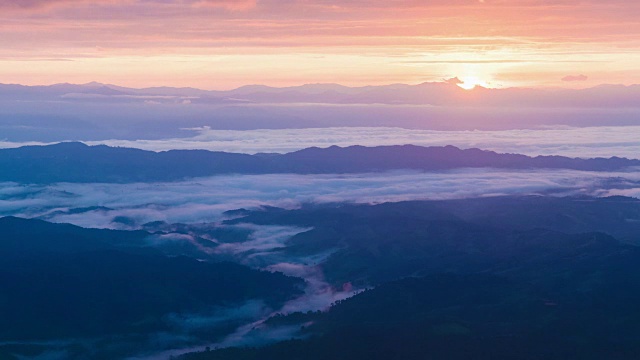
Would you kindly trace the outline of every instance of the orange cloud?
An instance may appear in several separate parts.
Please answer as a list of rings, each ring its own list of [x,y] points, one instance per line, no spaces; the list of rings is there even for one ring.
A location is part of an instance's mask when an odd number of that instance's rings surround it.
[[[212,71],[211,78],[224,78],[231,82],[274,82],[277,77],[288,83],[324,81],[330,79],[361,84],[369,81],[416,82],[461,76],[501,84],[560,85],[565,74],[589,73],[589,78],[574,85],[587,86],[603,80],[640,83],[640,46],[639,0],[518,0],[221,0],[0,0],[0,83],[7,77],[13,78],[14,60],[70,59],[87,65],[78,74],[58,63],[48,62],[41,72],[25,66],[22,77],[49,83],[54,78],[67,82],[64,76],[105,77],[115,71],[101,68],[100,60],[107,61],[123,72],[142,71],[135,65],[141,60],[148,65],[141,67],[147,78],[171,70],[167,75],[179,82],[191,68],[177,65],[195,62],[204,71]],[[137,81],[144,81],[144,76],[136,75]]]

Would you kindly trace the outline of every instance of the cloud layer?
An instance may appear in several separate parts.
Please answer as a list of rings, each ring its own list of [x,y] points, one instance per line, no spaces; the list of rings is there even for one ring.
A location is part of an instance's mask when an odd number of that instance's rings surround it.
[[[588,76],[584,75],[569,75],[562,78],[562,81],[569,82],[583,81],[587,81],[588,80]]]
[[[352,202],[371,203],[423,199],[444,199],[499,195],[547,193],[603,195],[623,192],[628,195],[638,196],[640,172],[600,173],[561,170],[509,171],[477,169],[428,173],[400,172],[351,175],[262,175],[220,176],[184,182],[151,184],[59,184],[46,187],[5,183],[0,187],[0,215],[15,215],[25,217],[38,217],[56,222],[65,222],[87,227],[132,229],[152,221],[192,223],[221,221],[224,211],[241,208],[254,208],[265,205],[293,208],[307,202]],[[114,222],[117,216],[128,220]],[[273,245],[268,241],[264,245],[268,247]]]
[[[313,146],[319,147],[359,145],[372,146],[412,144],[426,146],[439,146],[452,145],[463,148],[479,148],[504,153],[518,153],[532,156],[543,155],[560,155],[572,157],[607,157],[614,156],[637,158],[640,153],[640,126],[625,126],[621,127],[589,127],[581,128],[565,127],[494,131],[469,130],[465,131],[446,131],[375,127],[294,129],[237,131],[229,130],[213,130],[209,128],[194,129],[199,134],[191,138],[151,141],[123,141],[87,142],[92,145],[102,143],[109,145],[139,148],[156,151],[175,149],[204,149],[218,151],[249,153],[270,152],[285,153]]]
[[[0,1],[0,75],[5,81],[35,83],[104,81],[133,85],[165,85],[225,88],[251,83],[296,84],[307,82],[342,82],[350,84],[411,83],[457,76],[466,77],[475,76],[493,85],[560,85],[562,76],[572,72],[590,73],[585,85],[640,82],[636,59],[640,50],[637,16],[640,6],[637,1],[511,1],[489,0],[424,1],[228,0],[25,0],[21,1]]]
[[[470,130],[456,131],[408,129],[389,127],[339,127],[296,129],[216,130],[206,127],[190,129],[197,134],[192,137],[157,140],[123,140],[85,141],[91,145],[104,144],[114,146],[137,148],[154,151],[164,151],[174,149],[204,149],[214,151],[236,152],[253,154],[263,152],[286,153],[313,146],[319,147],[360,145],[369,146],[396,145],[409,144],[427,146],[439,146],[452,145],[462,148],[479,148],[504,153],[518,153],[532,156],[543,155],[560,155],[572,157],[608,157],[615,156],[631,158],[638,158],[640,153],[640,126],[630,126],[610,127],[550,127],[534,129],[522,129],[489,131],[483,130]],[[36,142],[16,142],[0,141],[0,148],[8,148],[26,145],[44,144]]]
[[[347,175],[263,175],[221,176],[182,182],[150,184],[58,184],[47,186],[0,183],[0,214],[40,218],[56,222],[67,222],[86,227],[134,229],[149,221],[193,223],[215,223],[226,218],[223,211],[240,208],[254,208],[266,205],[295,208],[304,203],[348,202],[369,203],[424,199],[447,199],[518,194],[594,195],[599,196],[615,195],[640,196],[640,171],[601,173],[562,170],[546,171],[508,171],[476,169],[428,173],[405,172]],[[305,278],[307,286],[303,295],[287,303],[280,309],[270,309],[259,301],[252,301],[232,309],[216,309],[210,314],[184,314],[171,316],[167,319],[174,329],[173,333],[157,334],[165,340],[169,339],[178,349],[159,354],[151,354],[148,359],[161,359],[202,348],[193,348],[190,333],[231,321],[246,321],[236,331],[212,346],[253,345],[294,337],[300,327],[265,328],[264,320],[273,313],[325,309],[333,302],[353,295],[355,290],[348,285],[338,290],[327,283],[316,265],[324,261],[328,252],[305,257],[287,257],[275,250],[286,245],[290,237],[307,229],[282,226],[259,226],[241,223],[241,228],[252,231],[247,241],[222,244],[207,249],[209,255],[231,256],[237,261],[251,266]],[[193,241],[192,235],[169,234],[153,241]],[[116,217],[127,220],[115,222]]]

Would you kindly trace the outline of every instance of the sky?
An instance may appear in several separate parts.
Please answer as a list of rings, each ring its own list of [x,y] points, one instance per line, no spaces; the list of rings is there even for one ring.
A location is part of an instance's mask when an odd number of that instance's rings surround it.
[[[480,85],[491,87],[589,87],[601,84],[640,84],[640,2],[636,0],[342,0],[0,0],[0,83],[40,84],[102,82],[134,87],[159,86],[187,86],[208,89],[229,89],[248,84],[284,86],[312,83],[339,83],[352,86],[397,83],[413,84],[459,77],[467,86]]]

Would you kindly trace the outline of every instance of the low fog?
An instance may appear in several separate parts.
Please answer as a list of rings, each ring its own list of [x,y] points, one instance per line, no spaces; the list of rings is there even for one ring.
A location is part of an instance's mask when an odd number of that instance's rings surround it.
[[[550,194],[567,195],[580,194],[602,196],[621,194],[631,196],[640,196],[640,172],[635,171],[610,173],[563,170],[510,171],[481,169],[463,169],[451,171],[426,173],[402,171],[397,172],[345,175],[298,175],[294,174],[218,176],[171,183],[99,184],[79,184],[61,183],[48,186],[7,183],[0,184],[0,215],[9,215],[75,224],[84,227],[121,229],[135,229],[148,222],[163,221],[170,223],[220,222],[225,211],[242,208],[256,208],[265,205],[288,208],[295,208],[304,203],[356,202],[361,203],[376,203],[423,199],[454,199],[470,197],[521,194]]]
[[[367,104],[363,105],[319,104],[246,104],[238,105],[125,103],[121,104],[72,102],[62,99],[54,101],[0,101],[0,140],[11,142],[103,141],[111,139],[126,140],[155,140],[191,137],[192,133],[182,129],[206,127],[222,130],[291,129],[346,127],[396,127],[415,130],[431,130],[454,131],[534,129],[551,126],[591,127],[612,126],[635,126],[640,112],[639,108],[593,108],[565,107],[561,108],[495,107]]]
[[[254,268],[279,272],[304,279],[306,284],[302,295],[286,303],[280,308],[270,308],[258,299],[250,301],[239,307],[211,309],[209,314],[173,314],[165,319],[173,332],[150,335],[138,358],[159,359],[191,351],[238,345],[257,345],[298,336],[299,326],[266,327],[263,322],[274,314],[327,309],[333,302],[350,297],[360,290],[347,284],[337,288],[326,282],[319,266],[329,257],[334,250],[303,256],[286,255],[282,250],[291,237],[311,229],[287,226],[261,226],[253,224],[222,225],[221,221],[232,217],[224,211],[242,208],[255,209],[265,205],[294,209],[306,203],[332,203],[337,202],[376,203],[426,199],[458,199],[487,196],[540,194],[561,196],[570,195],[592,195],[596,196],[623,195],[640,196],[640,171],[606,173],[563,170],[508,171],[486,169],[459,169],[461,170],[428,173],[407,171],[345,175],[297,175],[291,174],[218,176],[179,182],[147,184],[77,184],[63,183],[46,186],[11,183],[0,183],[0,215],[11,215],[79,225],[85,227],[129,230],[142,228],[144,224],[155,221],[233,227],[250,235],[243,242],[219,241],[194,226],[192,232],[156,234],[147,239],[149,246],[162,246],[172,242],[189,242],[205,258],[231,260]],[[215,343],[205,344],[198,340],[197,333],[218,326],[232,326],[231,331]],[[211,246],[203,245],[198,240],[212,241]],[[47,353],[52,356],[64,357],[64,353]],[[144,348],[162,351],[146,353]]]

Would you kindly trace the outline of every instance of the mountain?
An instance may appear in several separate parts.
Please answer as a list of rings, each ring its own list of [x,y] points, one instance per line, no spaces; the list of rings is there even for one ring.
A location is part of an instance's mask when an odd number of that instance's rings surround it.
[[[640,313],[636,305],[640,299],[640,200],[622,197],[597,198],[585,197],[508,196],[503,197],[437,201],[414,201],[378,204],[306,204],[297,209],[267,208],[231,211],[234,217],[221,224],[170,224],[159,222],[145,224],[146,231],[119,231],[95,229],[9,217],[0,220],[0,358],[20,358],[60,351],[68,359],[110,359],[175,348],[204,346],[223,339],[241,325],[243,341],[270,339],[272,345],[207,351],[185,355],[184,359],[354,359],[601,359],[634,359],[640,342]],[[301,296],[302,280],[256,270],[193,253],[190,257],[159,247],[154,237],[172,234],[174,239],[209,235],[221,243],[245,245],[256,241],[249,229],[257,225],[307,227],[272,251],[278,262],[293,259],[323,259],[313,265],[314,278],[331,283],[323,295],[339,289],[369,289],[349,299],[336,302],[328,311],[274,315],[259,324],[250,316],[257,310],[264,316],[293,297]]]
[[[284,225],[312,228],[289,239],[287,251],[292,254],[303,255],[333,251],[321,266],[327,280],[337,286],[347,283],[363,286],[370,286],[408,276],[438,272],[480,273],[484,272],[509,273],[515,274],[533,266],[537,269],[535,274],[543,278],[554,271],[563,271],[584,261],[620,251],[620,238],[631,244],[640,245],[640,200],[629,198],[609,198],[517,196],[439,201],[414,201],[373,205],[345,204],[308,205],[298,209],[290,210],[271,208],[249,212],[242,217],[227,221],[228,224],[251,223],[261,225]],[[618,239],[604,234],[615,234]]]
[[[607,85],[588,89],[536,89],[518,88],[492,89],[477,87],[472,90],[464,90],[452,82],[427,82],[419,84],[395,84],[374,86],[350,87],[337,84],[312,84],[280,88],[258,85],[252,85],[226,91],[216,91],[191,88],[157,87],[137,89],[103,83],[73,84],[59,84],[47,86],[29,86],[0,83],[0,132],[2,141],[14,143],[42,142],[47,143],[73,140],[94,141],[119,140],[154,140],[190,137],[196,132],[190,129],[238,130],[351,127],[389,127],[430,130],[504,130],[555,127],[635,126],[640,112],[640,86]]]
[[[46,86],[29,86],[10,84],[12,85],[0,84],[0,96],[6,100],[10,99],[23,100],[43,100],[62,99],[65,95],[74,94],[97,95],[108,97],[113,96],[120,96],[128,94],[127,90],[122,91],[103,84],[95,83],[80,85],[64,83],[65,84],[57,84]]]
[[[443,170],[468,167],[477,168],[487,167],[492,168],[523,169],[548,168],[602,171],[606,171],[640,165],[640,161],[614,157],[610,158],[580,159],[557,156],[543,156],[531,157],[515,154],[499,154],[494,152],[477,149],[468,149],[462,150],[454,146],[434,147],[425,147],[409,145],[402,146],[382,146],[374,147],[352,146],[343,148],[334,146],[325,149],[315,148],[310,148],[283,155],[284,162],[298,168],[296,172],[321,173],[344,173],[381,171],[398,169],[433,170]]]
[[[502,197],[504,198],[392,203],[376,205],[335,204],[331,205],[311,205],[295,210],[270,208],[245,214],[245,218],[232,220],[228,223],[285,224],[313,227],[310,231],[297,235],[289,241],[287,250],[297,254],[332,249],[331,255],[321,266],[328,279],[337,286],[364,285],[369,289],[350,298],[336,303],[327,311],[277,315],[264,322],[272,331],[294,327],[298,329],[297,340],[290,340],[262,347],[241,347],[192,353],[181,358],[187,360],[399,359],[460,359],[553,359],[635,359],[640,347],[640,313],[636,305],[640,299],[640,247],[622,242],[606,233],[586,231],[608,229],[638,238],[640,231],[636,222],[640,217],[640,200],[628,198],[592,198]],[[563,219],[569,232],[557,231]]]
[[[355,87],[349,87],[337,84],[308,84],[297,86],[278,88],[261,85],[250,85],[226,91],[203,90],[191,88],[157,87],[137,89],[93,82],[86,84],[58,84],[46,86],[31,86],[0,84],[0,96],[6,100],[57,100],[64,99],[129,102],[151,100],[162,102],[173,102],[177,99],[186,98],[195,103],[226,103],[231,104],[239,102],[264,103],[390,104],[452,106],[460,105],[486,107],[516,106],[531,107],[581,107],[598,108],[627,107],[636,108],[640,100],[640,86],[604,85],[587,89],[540,89],[518,88],[494,89],[478,87],[472,90],[464,90],[452,82],[427,82],[413,85],[401,84]]]
[[[557,156],[545,156],[531,157],[514,154],[503,154],[475,149],[462,150],[452,146],[439,147],[399,146],[364,147],[360,146],[319,148],[310,148],[287,154],[260,154],[254,155],[196,150],[176,150],[156,153],[137,149],[108,147],[103,145],[89,146],[79,143],[61,143],[47,146],[27,146],[19,148],[0,150],[0,181],[10,181],[28,183],[81,182],[98,182],[113,183],[170,181],[223,174],[270,174],[287,173],[310,174],[345,173],[360,173],[397,170],[409,170],[432,171],[465,168],[540,169],[567,169],[593,171],[612,171],[640,165],[640,160],[613,157],[607,158],[580,159]]]
[[[307,321],[301,330],[307,337],[303,340],[291,340],[259,348],[232,348],[188,354],[180,358],[186,360],[289,360],[299,359],[320,360],[330,359],[371,360],[473,360],[542,359],[548,360],[577,359],[594,360],[601,359],[634,360],[640,348],[640,314],[634,306],[640,299],[637,272],[627,272],[636,268],[627,257],[622,265],[612,262],[578,274],[561,274],[564,278],[555,284],[537,287],[515,279],[489,274],[439,274],[418,278],[409,278],[385,284],[337,304],[327,313],[311,313],[272,319],[272,325],[290,323],[293,317]]]
[[[302,281],[282,274],[254,270],[242,265],[225,262],[201,261],[195,258],[183,256],[167,256],[153,245],[152,234],[142,231],[131,232],[81,228],[76,226],[10,217],[0,218],[0,359],[10,353],[21,353],[38,350],[43,342],[50,341],[49,345],[55,348],[70,343],[66,358],[121,358],[127,354],[144,351],[155,336],[165,336],[168,345],[172,336],[197,342],[201,335],[208,339],[230,333],[245,320],[228,317],[225,309],[242,307],[249,302],[256,302],[265,307],[277,307],[301,293]],[[226,317],[226,320],[207,327],[195,327],[191,330],[190,319]],[[10,344],[23,344],[25,349],[16,352]]]

